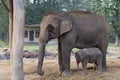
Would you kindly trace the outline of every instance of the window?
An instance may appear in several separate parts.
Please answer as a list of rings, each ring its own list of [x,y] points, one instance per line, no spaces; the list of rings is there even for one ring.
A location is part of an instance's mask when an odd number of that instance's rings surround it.
[[[33,31],[29,31],[29,41],[34,41],[34,31],[32,30]]]
[[[28,38],[28,30],[25,30],[24,37],[27,38]]]
[[[39,36],[40,30],[36,30],[35,33],[35,37],[38,38]]]

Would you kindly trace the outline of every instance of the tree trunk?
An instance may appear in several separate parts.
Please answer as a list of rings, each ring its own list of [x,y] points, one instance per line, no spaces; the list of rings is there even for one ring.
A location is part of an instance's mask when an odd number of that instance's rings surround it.
[[[40,0],[38,0],[38,6],[40,4]]]
[[[13,5],[14,3],[13,8],[14,12],[13,15],[14,13],[13,18],[13,33],[12,48],[12,63],[11,61],[12,65],[12,69],[11,80],[24,80],[23,65],[23,49],[24,35],[24,9],[23,0],[13,0]]]
[[[116,26],[113,26],[113,27],[115,31],[116,37],[115,42],[115,46],[119,46],[119,33],[118,26],[114,25]],[[116,22],[119,22],[119,12],[120,11],[116,10],[115,19]]]
[[[36,4],[36,0],[34,0],[34,4]]]
[[[1,0],[3,4],[8,12],[9,16],[9,44],[10,52],[11,54],[12,44],[12,36],[13,32],[12,34],[13,30],[13,0],[9,0],[8,7],[9,5],[9,9],[3,0]]]
[[[10,52],[11,54],[12,47],[12,43],[13,31],[13,0],[9,0],[9,44]]]
[[[119,46],[119,31],[115,31],[116,36],[115,41],[115,46]]]

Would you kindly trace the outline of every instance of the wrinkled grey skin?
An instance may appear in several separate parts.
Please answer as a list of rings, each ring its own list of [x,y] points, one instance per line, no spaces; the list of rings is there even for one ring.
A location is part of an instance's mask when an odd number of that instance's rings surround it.
[[[103,55],[103,60],[102,64],[103,64],[102,68],[105,72],[106,70],[106,52],[108,44],[110,32],[109,25],[108,23],[103,16],[96,14],[84,11],[72,11],[74,12],[69,12],[53,13],[49,13],[44,16],[42,21],[40,25],[40,36],[39,40],[40,44],[39,43],[40,50],[38,64],[38,70],[37,70],[39,75],[43,75],[44,73],[42,70],[43,62],[45,53],[45,49],[47,42],[51,40],[51,39],[58,38],[58,58],[59,68],[62,75],[66,76],[71,74],[70,65],[70,54],[73,48],[78,48],[80,49],[85,48],[96,47],[100,49]]]
[[[77,64],[77,68],[79,71],[79,64],[81,61],[82,67],[82,73],[83,75],[87,74],[86,70],[87,66],[87,63],[94,63],[95,64],[97,73],[102,73],[102,55],[101,51],[97,48],[85,48],[85,49],[77,51],[75,54],[75,56]]]

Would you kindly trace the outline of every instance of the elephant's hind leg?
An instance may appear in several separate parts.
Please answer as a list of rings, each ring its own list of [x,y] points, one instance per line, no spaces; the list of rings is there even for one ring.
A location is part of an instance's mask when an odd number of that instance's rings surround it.
[[[103,43],[102,41],[98,47],[101,51],[102,53],[102,69],[103,71],[107,71],[106,62],[106,58],[107,50],[108,42],[107,44],[105,40]]]
[[[62,44],[62,50],[61,48],[62,54],[62,58],[63,64],[65,69],[62,75],[65,76],[69,75],[73,72],[70,70],[70,58],[72,47],[65,44]]]
[[[65,76],[69,75],[73,72],[70,71],[70,61],[71,49],[63,47],[65,49],[62,49],[63,62],[63,64],[65,68],[65,69],[62,75]]]

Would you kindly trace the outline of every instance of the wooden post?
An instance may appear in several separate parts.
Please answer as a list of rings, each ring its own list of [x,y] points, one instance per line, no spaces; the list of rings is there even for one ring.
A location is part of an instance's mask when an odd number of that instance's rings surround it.
[[[12,47],[12,63],[11,61],[12,65],[12,69],[11,80],[24,80],[23,65],[23,48],[24,34],[24,7],[23,0],[13,0],[13,10],[14,8],[13,15],[13,32]]]

